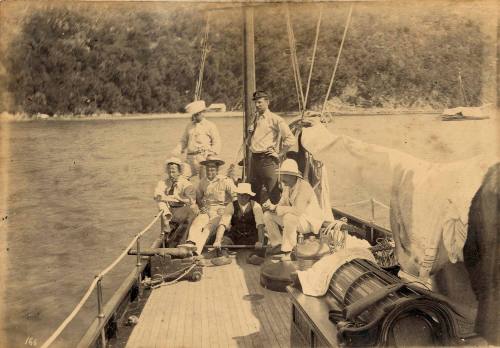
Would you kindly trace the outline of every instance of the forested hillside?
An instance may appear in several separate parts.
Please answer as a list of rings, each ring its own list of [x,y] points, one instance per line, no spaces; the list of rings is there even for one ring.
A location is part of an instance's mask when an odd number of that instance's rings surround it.
[[[103,12],[97,5],[84,10],[58,6],[36,11],[24,19],[22,27],[2,58],[7,71],[7,89],[11,98],[11,112],[58,114],[137,113],[176,112],[192,100],[199,67],[201,46],[206,17],[199,5],[173,6],[165,12],[139,6],[133,11],[121,11],[119,6]],[[483,35],[478,22],[470,16],[450,15],[420,8],[418,13],[385,6],[358,6],[354,12],[331,95],[350,105],[366,107],[445,107],[463,104],[458,87],[458,72],[462,75],[468,100],[472,105],[481,103],[482,67],[484,60],[484,46],[492,39]],[[209,102],[225,102],[230,109],[242,109],[242,35],[240,10],[210,12],[209,49],[205,70],[202,98]],[[290,60],[284,8],[255,9],[255,34],[257,87],[271,92],[273,109],[279,111],[297,110],[297,99]],[[323,102],[341,40],[348,11],[348,4],[337,3],[325,6],[308,105],[316,108]],[[291,6],[292,18],[304,88],[307,81],[319,7]]]

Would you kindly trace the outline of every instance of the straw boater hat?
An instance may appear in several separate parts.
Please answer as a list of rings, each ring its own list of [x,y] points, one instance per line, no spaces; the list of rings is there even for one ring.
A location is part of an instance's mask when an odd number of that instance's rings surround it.
[[[251,186],[249,183],[239,183],[235,190],[236,193],[239,194],[246,194],[252,196],[252,198],[256,194],[252,191]]]
[[[300,172],[296,161],[292,159],[286,159],[282,164],[280,168],[276,170],[276,174],[277,173],[281,175],[287,175],[296,176],[300,178],[302,178],[302,174]]]
[[[205,160],[200,162],[201,165],[215,164],[216,166],[220,166],[224,164],[225,162],[221,159],[218,157],[214,155],[208,155],[206,159]]]
[[[206,110],[206,106],[205,101],[201,100],[199,100],[188,104],[185,108],[186,112],[192,114],[196,114]]]

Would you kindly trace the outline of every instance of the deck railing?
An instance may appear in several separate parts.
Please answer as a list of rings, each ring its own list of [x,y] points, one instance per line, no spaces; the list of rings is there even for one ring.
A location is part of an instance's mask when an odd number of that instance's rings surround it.
[[[140,271],[141,264],[140,241],[141,237],[153,226],[163,213],[161,210],[154,218],[151,223],[136,235],[122,253],[106,268],[98,274],[97,274],[86,292],[80,301],[73,310],[41,347],[46,348],[50,346],[59,336],[66,327],[75,317],[89,298],[92,292],[96,289],[97,295],[97,310],[98,314],[97,316],[100,320],[104,320],[102,290],[101,282],[105,275],[113,269],[128,253],[131,248],[136,244],[137,254],[137,263],[136,261],[137,278],[139,285],[141,282],[141,269]],[[106,342],[105,329],[104,325],[100,332],[101,342],[101,347],[106,347]]]
[[[375,224],[376,226],[376,220],[375,209],[376,205],[378,205],[387,210],[391,209],[390,208],[390,207],[383,203],[377,200],[372,197],[372,198],[356,202],[337,205],[334,205],[333,208],[346,207],[351,207],[361,205],[370,204],[371,212],[369,223],[371,238],[371,240],[373,239]]]

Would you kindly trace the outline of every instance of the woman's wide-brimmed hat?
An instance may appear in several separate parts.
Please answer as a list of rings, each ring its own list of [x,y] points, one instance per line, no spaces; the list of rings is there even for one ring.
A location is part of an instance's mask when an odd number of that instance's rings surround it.
[[[206,159],[200,162],[201,165],[205,165],[206,166],[210,164],[215,164],[216,166],[220,166],[224,164],[225,162],[221,159],[218,157],[214,155],[208,155]]]
[[[295,176],[301,178],[302,178],[302,175],[298,168],[298,165],[296,161],[292,159],[286,159],[281,165],[281,167],[275,171],[280,175],[288,175]]]
[[[188,104],[185,108],[186,112],[192,114],[196,114],[206,110],[206,106],[205,101],[201,100],[199,100]]]
[[[249,183],[239,183],[236,188],[235,191],[237,194],[247,194],[253,197],[254,195],[255,197],[255,193],[252,191],[251,186]]]

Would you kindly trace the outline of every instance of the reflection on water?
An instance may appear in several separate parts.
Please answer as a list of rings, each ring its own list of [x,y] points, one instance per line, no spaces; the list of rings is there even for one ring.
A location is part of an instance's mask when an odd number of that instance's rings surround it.
[[[3,323],[1,336],[10,338],[9,346],[23,346],[28,337],[34,337],[40,345],[70,312],[84,293],[96,274],[114,260],[134,235],[150,222],[157,210],[152,200],[152,190],[162,174],[163,162],[175,145],[187,120],[161,120],[67,122],[63,121],[15,123],[10,125],[10,139],[11,159],[8,171],[10,183],[8,201],[8,244],[7,319]],[[494,128],[489,120],[473,122],[441,122],[433,116],[378,116],[374,117],[339,117],[329,127],[332,131],[349,135],[365,141],[399,149],[424,159],[434,161],[451,161],[470,157],[481,153],[495,144]],[[373,197],[388,204],[389,195],[386,187],[358,181],[357,168],[342,154],[333,154],[328,165],[331,182],[332,198],[335,202],[346,203]],[[242,129],[242,119],[215,119],[223,139],[222,157],[230,162],[236,160],[242,137],[238,130]],[[92,296],[82,312],[63,334],[62,346],[73,346],[96,314],[95,296]],[[135,263],[133,258],[127,259],[103,281],[105,299],[109,297]],[[144,243],[151,243],[157,231],[156,227]],[[386,225],[386,213],[381,212],[377,215]],[[366,214],[366,209],[361,207],[357,213]]]

